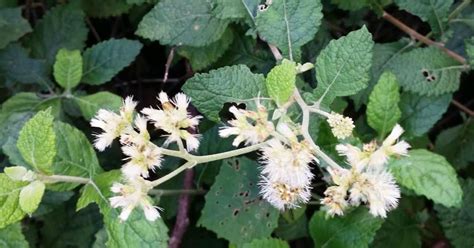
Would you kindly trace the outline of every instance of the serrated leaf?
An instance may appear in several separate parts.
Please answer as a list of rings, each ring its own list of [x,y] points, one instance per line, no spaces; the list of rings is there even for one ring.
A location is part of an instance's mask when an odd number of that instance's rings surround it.
[[[416,248],[421,247],[421,237],[417,222],[415,218],[407,213],[403,208],[399,207],[391,212],[390,211],[387,218],[384,222],[382,226],[377,232],[375,238],[370,247],[375,248],[382,248],[387,247],[387,243],[394,247],[412,248]]]
[[[228,67],[223,67],[216,70],[212,70],[208,73],[197,74],[186,82],[182,89],[186,94],[192,98],[194,106],[209,119],[219,123],[219,112],[223,107],[224,103],[230,102],[251,104],[257,96],[263,97],[267,96],[267,92],[265,88],[265,78],[260,74],[253,74],[247,66],[240,65]]]
[[[158,3],[142,20],[139,24],[136,34],[144,38],[152,40],[159,40],[162,45],[177,45],[200,46],[204,46],[216,41],[222,36],[228,24],[227,20],[218,19],[212,15],[213,3],[206,0],[183,0],[179,1],[171,0],[163,0]]]
[[[19,197],[21,189],[27,185],[28,185],[28,182],[17,181],[13,181],[6,175],[0,172],[0,228],[3,228],[22,219],[26,213],[20,208],[19,203]]]
[[[37,180],[32,182],[26,186],[20,191],[19,200],[19,204],[21,209],[26,213],[31,215],[38,207],[45,191],[45,184],[42,182]]]
[[[468,121],[465,123],[445,130],[436,138],[435,151],[441,154],[447,158],[457,170],[462,169],[467,167],[469,163],[474,161],[474,122]]]
[[[53,65],[57,52],[62,48],[70,50],[82,50],[88,35],[88,30],[84,21],[84,13],[79,9],[75,3],[57,6],[46,12],[42,19],[35,25],[34,30],[27,42],[31,49],[33,57],[45,59],[48,66]]]
[[[86,120],[91,120],[96,114],[100,109],[107,109],[113,111],[118,111],[122,104],[122,99],[121,97],[109,92],[104,91],[102,92],[97,92],[97,93],[85,96],[74,97],[74,101],[77,103],[82,114]]]
[[[54,127],[56,138],[57,154],[54,163],[53,169],[55,174],[92,178],[103,171],[100,166],[95,152],[87,137],[85,136],[83,132],[68,124],[60,122],[55,122]],[[79,184],[70,183],[66,184],[56,184],[51,186],[51,189],[58,190],[70,190],[76,187]]]
[[[4,49],[0,51],[0,80],[4,80],[12,84],[18,83],[22,83],[29,84],[36,83],[43,86],[48,83],[48,70],[46,65],[43,60],[31,59],[28,54],[27,50],[18,44],[14,43],[9,45]]]
[[[414,191],[417,195],[423,195],[437,203],[445,205],[443,206],[451,207],[460,206],[462,199],[462,191],[454,168],[447,162],[445,158],[437,154],[421,149],[411,150],[408,154],[408,156],[394,161],[390,164],[390,169],[399,184]]]
[[[294,90],[296,86],[296,63],[285,59],[281,64],[274,67],[268,74],[266,80],[266,86],[269,96],[280,106],[286,103],[293,94]]]
[[[15,224],[12,224],[0,229],[0,244],[6,248],[10,247],[15,248],[28,248],[30,247],[23,234],[21,228],[22,230],[20,222]]]
[[[56,61],[54,65],[54,75],[55,79],[59,85],[66,89],[71,89],[79,84],[82,76],[82,71],[83,63],[81,54],[79,50],[75,50],[71,51],[65,49],[61,49],[56,56]]]
[[[93,0],[81,0],[83,10],[87,13],[88,16],[102,18],[110,17],[114,16],[118,16],[128,12],[132,6],[128,4],[126,0],[103,0],[99,1]]]
[[[52,173],[52,167],[53,161],[56,155],[56,138],[53,127],[53,117],[50,110],[42,111],[38,113],[25,123],[20,132],[17,143],[18,148],[25,161],[37,171],[48,174]]]
[[[330,42],[321,52],[316,61],[316,77],[318,81],[318,86],[314,92],[315,97],[321,103],[325,103],[325,105],[330,105],[335,97],[352,95],[365,88],[369,80],[369,71],[371,67],[373,42],[372,37],[365,26],[358,30],[351,32],[346,36]]]
[[[31,28],[27,20],[24,19],[21,14],[21,8],[19,7],[17,8],[10,8],[0,9],[0,33],[3,35],[0,38],[0,49],[5,48],[9,43],[17,40],[27,33],[31,32]]]
[[[326,212],[322,211],[316,212],[311,219],[309,225],[310,234],[315,244],[315,247],[324,247],[339,248],[352,247],[357,248],[368,247],[371,242],[374,238],[377,230],[382,226],[383,219],[374,217],[364,208],[360,207],[340,217],[326,217]]]
[[[243,248],[290,248],[289,244],[285,241],[278,239],[272,238],[268,238],[266,239],[256,239],[249,243],[244,244],[242,247]]]
[[[142,48],[142,44],[137,41],[125,39],[111,39],[97,44],[90,48],[86,49],[83,55],[84,66],[83,69],[82,81],[92,85],[99,85],[109,81],[124,68],[131,64]]]
[[[437,215],[444,230],[445,234],[455,247],[470,247],[474,246],[474,238],[471,233],[474,233],[474,217],[472,214],[472,210],[474,207],[474,179],[469,179],[462,182],[464,197],[461,208],[449,208],[439,205],[435,205],[435,209],[438,213]]]
[[[427,21],[430,25],[434,33],[439,34],[444,34],[446,28],[451,7],[454,1],[452,0],[419,0],[415,1],[405,0],[395,0],[395,2],[400,8],[420,17],[423,21]]]
[[[401,112],[398,106],[400,99],[399,87],[397,82],[397,78],[390,72],[386,72],[381,75],[378,83],[375,86],[369,98],[369,101],[367,107],[367,120],[369,125],[376,130],[377,130],[381,137],[384,137],[397,123],[401,116]]]
[[[178,48],[178,54],[188,59],[189,60],[194,71],[199,71],[209,66],[213,63],[217,61],[226,51],[232,43],[234,36],[231,30],[227,29],[224,33],[220,39],[208,45],[201,47],[182,46]]]
[[[259,238],[265,238],[270,236],[273,230],[277,227],[278,215],[278,211],[260,197],[258,184],[259,180],[258,166],[256,162],[244,157],[225,160],[215,181],[205,198],[206,202],[199,220],[197,224],[215,232],[218,236],[226,239],[235,244],[243,244]]]
[[[439,49],[434,47],[429,47],[425,48],[418,48],[395,57],[388,67],[397,77],[400,84],[405,90],[423,95],[439,95],[456,91],[459,87],[460,81],[461,69],[458,62],[448,56]]]
[[[404,92],[401,96],[400,104],[399,105],[402,111],[402,116],[400,122],[404,128],[408,135],[412,135],[417,137],[422,135],[429,131],[433,126],[442,116],[446,111],[452,99],[452,94],[446,94],[438,96],[422,96],[408,92]]]
[[[289,55],[290,60],[296,55],[296,50],[308,42],[313,39],[320,25],[322,17],[322,5],[319,0],[273,0],[266,10],[258,13],[256,19],[256,25],[259,35],[266,41],[271,44],[275,45],[282,50],[285,55]]]

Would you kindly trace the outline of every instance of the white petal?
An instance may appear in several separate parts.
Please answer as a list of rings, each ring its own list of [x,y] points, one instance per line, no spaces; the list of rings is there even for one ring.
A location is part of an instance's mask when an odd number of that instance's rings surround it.
[[[404,130],[399,124],[396,124],[389,136],[384,140],[383,145],[384,146],[390,146],[394,144],[399,137],[403,134]]]

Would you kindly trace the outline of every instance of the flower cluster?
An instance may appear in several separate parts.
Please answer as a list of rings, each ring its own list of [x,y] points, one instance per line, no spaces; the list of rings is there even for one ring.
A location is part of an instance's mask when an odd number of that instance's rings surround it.
[[[329,168],[328,171],[335,186],[328,187],[325,193],[325,197],[322,201],[326,208],[329,215],[343,215],[345,209],[351,206],[358,206],[364,203],[368,205],[371,214],[375,216],[386,217],[387,212],[393,209],[397,206],[400,195],[400,191],[391,173],[387,170],[386,165],[390,156],[406,156],[410,145],[404,141],[396,142],[403,132],[403,128],[397,124],[389,135],[379,147],[375,141],[364,145],[362,149],[348,144],[340,144],[336,148],[340,154],[345,156],[351,167],[350,169],[340,168]]]
[[[91,126],[99,128],[103,131],[95,135],[94,145],[100,152],[110,146],[115,138],[119,139],[126,163],[121,168],[125,184],[115,183],[110,190],[118,195],[109,199],[113,208],[123,208],[119,218],[125,221],[135,207],[140,206],[143,210],[147,219],[151,221],[156,220],[160,215],[157,207],[152,206],[151,200],[148,196],[148,191],[152,188],[149,182],[142,178],[149,178],[149,170],[153,171],[161,167],[162,157],[161,148],[150,141],[150,135],[147,128],[148,122],[153,123],[155,127],[168,133],[165,145],[174,142],[186,142],[187,150],[195,150],[200,144],[197,136],[190,133],[190,129],[194,128],[198,125],[200,117],[192,117],[187,110],[190,100],[184,94],[180,93],[170,100],[165,92],[160,92],[158,99],[161,103],[162,107],[158,109],[146,108],[141,111],[143,115],[135,114],[136,103],[130,96],[125,99],[121,108],[119,114],[107,110],[101,109],[91,121]]]
[[[332,113],[328,115],[327,121],[331,129],[334,136],[339,139],[344,139],[352,135],[352,132],[355,126],[354,127],[353,121],[352,119],[348,117],[344,117],[343,115],[333,112]]]

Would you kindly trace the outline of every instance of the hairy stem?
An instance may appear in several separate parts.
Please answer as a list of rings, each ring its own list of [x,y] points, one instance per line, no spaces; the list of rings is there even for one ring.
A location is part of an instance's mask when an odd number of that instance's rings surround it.
[[[60,175],[38,175],[38,177],[39,179],[48,183],[52,183],[63,182],[71,183],[88,184],[92,182],[92,180],[88,178],[78,177],[74,176]]]

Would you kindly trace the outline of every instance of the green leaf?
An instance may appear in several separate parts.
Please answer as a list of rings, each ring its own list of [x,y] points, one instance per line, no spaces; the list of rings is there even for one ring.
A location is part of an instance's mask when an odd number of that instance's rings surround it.
[[[100,191],[100,192],[92,185],[88,184],[82,188],[81,195],[77,202],[76,207],[76,212],[86,207],[90,204],[94,202],[98,204],[107,203],[107,197],[111,196],[110,188],[114,182],[120,181],[121,177],[121,170],[112,170],[110,171],[104,172],[93,177],[93,181],[97,187]]]
[[[399,87],[397,82],[397,78],[390,72],[385,72],[380,78],[378,83],[375,86],[369,98],[369,101],[367,107],[367,120],[369,125],[376,130],[383,138],[397,123],[401,116],[401,112],[398,106],[400,99]]]
[[[241,19],[245,18],[250,15],[247,9],[242,0],[237,1],[235,0],[215,0],[215,8],[213,9],[213,13],[217,18],[224,19]],[[260,1],[256,0],[251,0],[248,2],[251,2],[253,7],[254,5],[256,8]]]
[[[435,151],[446,157],[457,170],[462,169],[467,167],[469,163],[474,161],[474,121],[468,121],[463,124],[445,130],[437,137],[435,147]]]
[[[313,39],[320,25],[323,16],[322,11],[322,5],[319,0],[273,0],[266,10],[258,13],[256,19],[256,25],[259,35],[266,41],[271,44],[275,45],[282,50],[285,55],[289,55],[290,60],[296,55],[296,50],[308,42]]]
[[[365,26],[359,30],[351,32],[346,36],[330,42],[321,52],[316,61],[316,77],[318,81],[318,86],[314,93],[319,102],[327,105],[331,104],[335,97],[352,95],[365,88],[369,80],[369,71],[371,67],[373,42],[372,37]]]
[[[474,232],[474,217],[472,214],[472,209],[474,209],[474,179],[469,179],[462,182],[462,186],[464,194],[464,198],[462,203],[461,208],[449,208],[439,205],[435,205],[435,209],[438,213],[437,215],[444,230],[444,232],[447,237],[455,247],[474,247],[474,236],[472,235]]]
[[[107,109],[113,111],[118,111],[122,105],[122,99],[121,97],[109,92],[104,91],[102,92],[98,92],[94,94],[85,96],[74,97],[74,101],[78,104],[80,110],[85,119],[88,120],[92,119],[100,109]]]
[[[265,97],[267,94],[265,87],[265,78],[260,74],[253,74],[247,66],[239,65],[228,67],[223,67],[216,70],[211,70],[209,73],[197,74],[186,82],[182,89],[186,94],[192,98],[194,106],[209,119],[216,122],[220,122],[219,113],[223,107],[224,103],[230,102],[251,104],[257,96]]]
[[[22,210],[19,204],[19,198],[20,192],[22,188],[29,184],[27,182],[17,181],[13,181],[6,175],[0,172],[0,228],[3,228],[22,219],[26,213]]]
[[[72,3],[70,4],[57,6],[46,12],[42,19],[35,25],[34,30],[27,42],[32,51],[33,57],[46,59],[48,67],[54,64],[55,57],[58,51],[62,48],[70,50],[82,50],[88,35],[88,30],[84,21],[84,13],[78,8],[76,4]]]
[[[83,55],[84,66],[83,69],[82,81],[92,85],[99,85],[111,80],[113,76],[119,73],[123,69],[132,63],[142,48],[142,44],[138,41],[125,39],[111,39],[97,44],[90,48],[86,49]]]
[[[417,136],[421,136],[430,130],[433,126],[442,116],[446,111],[450,104],[452,97],[451,93],[438,96],[422,96],[408,92],[404,92],[401,97],[400,103],[399,105],[402,111],[402,117],[400,121],[401,124],[409,135]]]
[[[50,109],[37,113],[34,117],[27,121],[20,131],[17,143],[17,146],[21,154],[27,163],[33,167],[37,171],[48,174],[52,173],[52,167],[53,161],[56,155],[56,139],[53,127],[53,117]]]
[[[469,62],[472,68],[473,66],[474,68],[474,37],[470,37],[472,38],[466,40],[465,43],[466,48],[466,52],[469,58]]]
[[[122,15],[122,14],[126,13],[130,10],[132,6],[128,4],[126,0],[103,0],[99,1],[93,0],[81,0],[83,10],[87,13],[87,15],[92,17],[103,18]]]
[[[42,182],[37,180],[32,182],[21,190],[19,197],[19,204],[21,209],[26,213],[31,215],[38,207],[45,191],[45,184]]]
[[[203,47],[182,46],[178,48],[178,54],[188,59],[189,60],[194,71],[199,71],[209,66],[215,62],[224,54],[231,44],[233,40],[234,36],[231,30],[227,29],[224,33],[220,39],[210,44]]]
[[[23,18],[21,12],[21,8],[19,7],[17,8],[10,8],[0,9],[0,32],[2,36],[0,39],[0,49],[5,48],[9,43],[17,40],[27,33],[31,32],[31,28],[27,20]]]
[[[70,51],[66,49],[61,49],[56,56],[56,61],[54,65],[54,76],[59,85],[66,89],[71,89],[79,84],[82,76],[82,71],[83,63],[81,54],[79,50]]]
[[[23,234],[21,228],[21,224],[19,223],[15,223],[17,224],[8,225],[7,227],[0,229],[0,245],[1,243],[3,247],[9,248],[7,247],[22,248],[28,248],[30,247]]]
[[[309,225],[310,233],[316,247],[324,247],[339,248],[352,247],[357,248],[368,247],[374,238],[377,230],[382,226],[383,219],[379,218],[376,218],[369,214],[367,209],[360,207],[340,217],[326,217],[326,212],[322,211],[316,212],[311,219]]]
[[[451,165],[447,162],[445,158],[437,154],[421,149],[409,151],[408,156],[392,162],[390,165],[390,169],[399,184],[414,191],[417,195],[423,195],[437,203],[445,205],[443,206],[451,207],[460,206],[462,199],[462,191],[455,171]]]
[[[176,45],[199,46],[204,46],[216,41],[222,36],[228,24],[227,20],[218,19],[212,15],[213,3],[206,0],[183,0],[179,1],[171,0],[162,0],[147,14],[139,24],[136,34],[144,38],[152,40],[159,40],[162,45]]]
[[[394,247],[412,248],[416,248],[421,247],[421,237],[417,222],[415,218],[407,213],[403,208],[399,207],[389,213],[387,218],[384,222],[382,226],[378,231],[372,244],[371,243],[371,247],[376,248],[382,248],[387,247],[387,243]]]
[[[445,32],[447,27],[448,17],[450,13],[451,6],[453,5],[454,0],[419,0],[415,1],[405,0],[395,0],[395,2],[400,8],[420,17],[423,21],[427,21],[430,25],[434,33],[443,35]]]
[[[429,47],[425,48],[417,48],[394,58],[389,67],[396,76],[400,84],[405,90],[423,95],[439,95],[455,91],[459,88],[461,71],[459,63],[447,55],[439,49],[434,47]]]
[[[46,85],[48,80],[47,66],[43,60],[31,59],[28,54],[27,50],[20,46],[19,44],[14,43],[9,45],[4,49],[0,51],[0,80],[5,80],[13,85],[16,83],[22,83],[29,84],[36,83],[40,85]]]
[[[103,171],[100,166],[94,150],[88,139],[83,132],[68,124],[60,122],[55,122],[54,129],[56,134],[57,154],[54,163],[53,169],[55,174],[74,176],[91,178]],[[65,184],[56,184],[51,186],[52,189],[59,190],[70,190],[76,187],[78,184],[69,183]]]
[[[295,88],[296,80],[296,63],[285,59],[281,64],[274,67],[268,74],[266,80],[266,87],[268,91],[269,96],[280,106],[286,103],[293,94]]]
[[[256,239],[249,243],[244,244],[242,247],[243,248],[290,248],[290,247],[287,242],[284,241],[279,239],[272,238],[269,238],[265,239]]]
[[[244,157],[232,159],[225,160],[215,181],[205,198],[205,205],[202,211],[201,217],[198,222],[199,225],[215,232],[218,236],[226,239],[235,244],[241,244],[249,242],[255,239],[269,237],[277,225],[279,212],[260,197],[258,184],[259,180],[258,166],[256,162]]]

